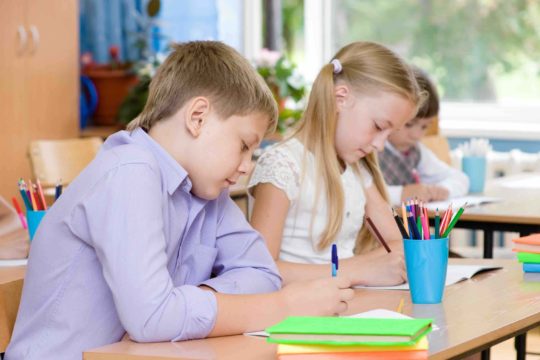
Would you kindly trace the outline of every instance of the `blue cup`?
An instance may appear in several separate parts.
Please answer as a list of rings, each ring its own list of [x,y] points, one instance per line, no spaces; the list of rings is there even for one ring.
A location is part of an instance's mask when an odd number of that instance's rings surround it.
[[[27,211],[27,217],[28,229],[30,238],[30,242],[32,240],[37,229],[42,219],[46,213],[46,210],[40,210],[32,211],[34,210],[31,210]]]
[[[468,176],[469,180],[469,193],[482,193],[484,190],[486,171],[487,164],[486,157],[478,156],[464,156],[462,159],[462,169],[464,173]]]
[[[448,238],[439,238],[441,239],[417,240],[403,239],[404,243],[404,250],[407,274],[412,301],[415,304],[436,304],[442,301],[445,285],[448,261],[449,247],[449,243]]]

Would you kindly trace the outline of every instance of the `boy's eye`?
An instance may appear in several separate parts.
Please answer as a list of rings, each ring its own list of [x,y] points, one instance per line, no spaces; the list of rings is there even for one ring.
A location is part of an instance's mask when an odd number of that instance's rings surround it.
[[[414,123],[406,123],[405,126],[407,128],[412,128],[414,125]]]
[[[249,149],[249,148],[245,142],[243,140],[242,142],[242,146],[241,148],[242,152],[248,151]]]
[[[374,121],[374,125],[377,131],[382,131],[383,129],[375,122]]]

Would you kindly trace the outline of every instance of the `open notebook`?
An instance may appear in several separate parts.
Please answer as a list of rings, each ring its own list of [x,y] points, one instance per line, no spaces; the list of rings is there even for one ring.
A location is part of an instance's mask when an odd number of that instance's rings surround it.
[[[426,208],[431,211],[439,210],[440,211],[444,211],[452,204],[453,211],[457,211],[461,206],[467,203],[467,207],[471,207],[483,204],[498,202],[502,201],[502,199],[494,197],[480,196],[465,196],[463,197],[458,197],[443,201],[432,202],[426,203]]]
[[[501,266],[479,265],[449,265],[447,271],[447,278],[446,276],[445,287],[471,278],[475,275],[481,272],[503,268]],[[355,288],[362,288],[380,290],[409,290],[409,283],[399,285],[393,286],[355,286]]]

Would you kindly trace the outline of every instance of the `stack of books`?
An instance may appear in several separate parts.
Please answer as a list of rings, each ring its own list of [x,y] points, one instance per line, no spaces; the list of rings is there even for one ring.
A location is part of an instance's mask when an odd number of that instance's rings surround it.
[[[523,272],[529,272],[536,273],[540,272],[540,234],[534,234],[519,238],[513,240],[514,244],[513,251],[517,253],[518,260],[523,264]]]
[[[283,360],[314,360],[367,359],[384,359],[415,360],[428,358],[428,346],[427,335],[431,330],[432,319],[378,318],[328,317],[289,317],[266,330],[270,335],[267,342],[278,343],[278,359]]]

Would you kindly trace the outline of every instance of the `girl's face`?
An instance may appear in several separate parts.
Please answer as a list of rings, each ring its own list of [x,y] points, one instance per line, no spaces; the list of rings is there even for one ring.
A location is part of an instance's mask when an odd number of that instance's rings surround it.
[[[339,159],[351,165],[375,150],[382,151],[386,140],[392,131],[401,127],[415,116],[416,106],[409,100],[391,92],[381,92],[371,95],[355,95],[346,85],[338,85],[335,90],[338,115],[335,138],[335,146]]]
[[[409,150],[416,145],[419,140],[425,135],[426,131],[431,123],[435,120],[436,116],[432,117],[426,118],[416,118],[406,123],[404,127],[396,130],[389,136],[388,141],[399,151],[405,152]]]

